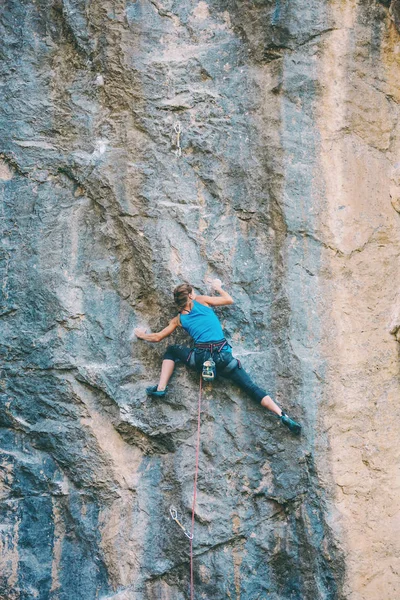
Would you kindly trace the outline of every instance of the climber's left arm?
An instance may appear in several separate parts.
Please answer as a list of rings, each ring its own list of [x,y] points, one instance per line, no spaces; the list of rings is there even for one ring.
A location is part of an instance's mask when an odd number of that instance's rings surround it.
[[[144,328],[135,328],[134,332],[137,338],[142,339],[149,342],[157,343],[172,334],[173,332],[179,325],[177,317],[175,317],[168,323],[170,324],[158,333],[146,333]]]

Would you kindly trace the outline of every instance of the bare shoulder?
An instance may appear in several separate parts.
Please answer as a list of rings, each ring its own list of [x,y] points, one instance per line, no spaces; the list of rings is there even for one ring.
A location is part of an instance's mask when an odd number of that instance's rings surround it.
[[[171,325],[176,327],[181,325],[180,320],[180,316],[178,313],[178,315],[171,319],[169,323]]]
[[[197,295],[195,299],[196,301],[197,302],[203,305],[208,306],[209,306],[209,301],[211,297],[209,296],[201,295]]]
[[[209,307],[214,307],[225,306],[233,304],[234,302],[230,295],[225,292],[220,296],[201,296],[201,303]],[[198,297],[195,298],[198,300]]]

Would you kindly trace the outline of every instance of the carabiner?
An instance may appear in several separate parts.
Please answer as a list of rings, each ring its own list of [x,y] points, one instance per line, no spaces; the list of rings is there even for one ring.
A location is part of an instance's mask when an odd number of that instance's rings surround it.
[[[186,537],[187,537],[191,540],[193,539],[193,535],[185,529],[185,528],[180,522],[178,519],[178,514],[177,510],[174,506],[170,506],[170,514],[172,518],[179,526],[183,531]]]

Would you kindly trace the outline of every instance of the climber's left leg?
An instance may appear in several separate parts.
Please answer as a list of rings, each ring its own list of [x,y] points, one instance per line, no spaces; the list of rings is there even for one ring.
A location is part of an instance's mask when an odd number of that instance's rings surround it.
[[[169,381],[174,371],[176,361],[177,362],[187,362],[190,352],[190,348],[182,345],[169,345],[164,355],[163,360],[160,377],[158,385],[151,386],[145,389],[148,395],[158,397],[162,397],[166,395],[167,387]]]
[[[169,381],[173,373],[175,366],[175,361],[168,359],[164,359],[162,363],[160,378],[157,388],[158,391],[162,391],[166,388]]]

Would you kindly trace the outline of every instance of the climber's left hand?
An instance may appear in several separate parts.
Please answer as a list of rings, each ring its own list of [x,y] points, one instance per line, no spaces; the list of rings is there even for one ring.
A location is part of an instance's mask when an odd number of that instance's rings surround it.
[[[134,332],[137,338],[142,339],[146,336],[146,332],[145,328],[142,327],[134,329]]]

